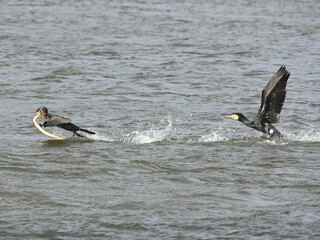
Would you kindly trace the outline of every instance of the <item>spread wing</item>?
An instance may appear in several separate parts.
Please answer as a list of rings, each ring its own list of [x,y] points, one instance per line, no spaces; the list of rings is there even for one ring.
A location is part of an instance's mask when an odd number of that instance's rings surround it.
[[[262,91],[261,104],[258,114],[261,117],[265,118],[265,121],[272,123],[278,123],[280,118],[279,115],[285,100],[286,94],[286,88],[287,82],[290,76],[290,74],[287,70],[285,66],[281,66],[279,70],[275,73],[266,86]]]
[[[49,117],[49,121],[47,121],[47,126],[51,127],[56,126],[60,124],[64,124],[72,122],[71,121],[71,120],[67,118],[61,117],[57,115],[50,114]]]

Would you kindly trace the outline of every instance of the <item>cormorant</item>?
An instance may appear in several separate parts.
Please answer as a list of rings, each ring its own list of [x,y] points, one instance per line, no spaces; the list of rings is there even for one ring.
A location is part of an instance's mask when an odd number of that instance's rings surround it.
[[[75,134],[80,137],[84,137],[82,135],[77,132],[78,131],[82,131],[91,134],[95,134],[94,132],[84,129],[81,128],[72,123],[70,119],[58,116],[59,115],[50,114],[48,113],[48,109],[45,107],[41,107],[36,110],[35,115],[37,115],[41,117],[44,121],[44,123],[39,125],[42,127],[52,127],[56,126],[61,128],[65,130],[73,132]]]
[[[285,100],[286,94],[286,87],[290,74],[287,70],[285,66],[281,66],[279,70],[275,73],[266,86],[262,91],[261,104],[260,108],[254,120],[252,121],[248,120],[243,114],[239,113],[233,113],[229,116],[233,119],[241,122],[247,126],[256,130],[267,134],[271,136],[282,137],[280,133],[271,123],[278,123],[280,119],[280,113]]]

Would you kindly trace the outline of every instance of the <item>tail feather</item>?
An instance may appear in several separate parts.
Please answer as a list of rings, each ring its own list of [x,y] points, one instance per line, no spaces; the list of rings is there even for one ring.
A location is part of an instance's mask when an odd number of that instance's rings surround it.
[[[96,133],[85,129],[79,128],[79,131],[81,131],[85,132],[89,134],[96,134]]]

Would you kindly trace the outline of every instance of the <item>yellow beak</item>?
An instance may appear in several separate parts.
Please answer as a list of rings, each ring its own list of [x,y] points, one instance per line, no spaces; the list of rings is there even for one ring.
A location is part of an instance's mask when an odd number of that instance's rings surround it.
[[[236,114],[232,114],[232,115],[225,116],[231,118],[235,120],[238,120],[239,118],[240,117]]]
[[[41,112],[39,111],[38,110],[35,114],[37,117],[41,115]]]

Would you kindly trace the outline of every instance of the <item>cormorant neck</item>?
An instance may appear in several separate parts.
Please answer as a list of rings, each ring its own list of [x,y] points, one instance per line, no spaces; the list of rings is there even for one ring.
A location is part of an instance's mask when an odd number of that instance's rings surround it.
[[[42,114],[41,117],[44,121],[49,121],[49,117],[50,118],[48,113],[44,113],[46,114]]]
[[[247,117],[240,113],[239,115],[238,113],[239,118],[238,121],[239,121],[246,125],[247,126],[251,126],[251,122],[248,118],[247,120]]]

